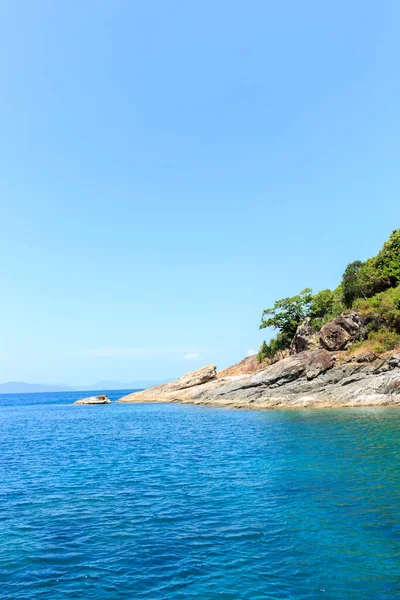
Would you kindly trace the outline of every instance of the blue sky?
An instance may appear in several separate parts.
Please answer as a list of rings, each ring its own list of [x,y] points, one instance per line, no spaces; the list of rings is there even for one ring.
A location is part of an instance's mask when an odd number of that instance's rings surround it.
[[[170,378],[214,361],[220,368],[237,361],[260,344],[266,333],[258,330],[261,311],[278,298],[294,294],[307,285],[316,290],[336,286],[347,262],[375,254],[393,229],[400,226],[399,194],[400,84],[398,61],[400,53],[400,4],[395,1],[278,2],[258,1],[84,1],[6,0],[0,4],[0,116],[1,280],[0,379],[77,384],[104,379],[129,380]]]

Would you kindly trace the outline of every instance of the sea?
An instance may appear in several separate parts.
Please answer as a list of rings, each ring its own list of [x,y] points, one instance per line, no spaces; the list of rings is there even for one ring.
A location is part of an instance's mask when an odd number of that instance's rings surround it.
[[[391,408],[262,411],[229,409],[172,404],[118,404],[75,407],[72,402],[90,392],[0,395],[0,599],[15,600],[95,600],[142,599],[161,600],[312,599],[400,599],[400,410]],[[114,401],[127,391],[111,391],[108,396]]]

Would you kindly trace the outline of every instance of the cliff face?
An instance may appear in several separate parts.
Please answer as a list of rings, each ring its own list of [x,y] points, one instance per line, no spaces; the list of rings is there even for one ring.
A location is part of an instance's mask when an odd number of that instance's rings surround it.
[[[225,406],[235,408],[267,409],[312,407],[314,408],[387,405],[400,406],[400,354],[389,354],[380,358],[375,358],[370,362],[357,362],[355,358],[349,362],[342,362],[343,356],[321,349],[312,349],[288,357],[256,373],[223,377],[218,379],[213,378],[199,385],[177,389],[171,389],[172,383],[131,394],[120,399],[121,402],[178,402],[205,405]],[[196,380],[196,371],[192,376],[192,380]]]

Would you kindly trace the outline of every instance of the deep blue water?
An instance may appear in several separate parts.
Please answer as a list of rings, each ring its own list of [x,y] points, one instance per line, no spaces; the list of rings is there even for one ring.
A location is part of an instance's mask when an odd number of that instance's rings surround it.
[[[400,411],[395,409],[315,410],[266,412],[229,410],[175,405],[143,405],[69,406],[77,394],[57,394],[0,396],[0,598],[28,600],[35,599],[243,599],[368,598],[381,600],[400,597]],[[112,399],[122,394],[109,392]]]

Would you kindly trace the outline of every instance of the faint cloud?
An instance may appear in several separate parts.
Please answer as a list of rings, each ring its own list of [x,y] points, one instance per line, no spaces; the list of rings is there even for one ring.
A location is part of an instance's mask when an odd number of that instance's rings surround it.
[[[257,351],[254,349],[250,349],[247,351],[247,355],[248,357],[253,356],[257,354]]]
[[[202,358],[201,352],[190,352],[190,346],[169,345],[162,347],[131,347],[103,346],[84,350],[78,354],[85,357],[114,358],[151,359],[174,358],[183,358],[187,360],[192,360]]]
[[[151,349],[132,347],[114,347],[111,346],[107,347],[101,347],[87,350],[84,353],[85,356],[99,357],[128,357],[135,358],[150,357],[154,355],[154,351]]]

